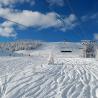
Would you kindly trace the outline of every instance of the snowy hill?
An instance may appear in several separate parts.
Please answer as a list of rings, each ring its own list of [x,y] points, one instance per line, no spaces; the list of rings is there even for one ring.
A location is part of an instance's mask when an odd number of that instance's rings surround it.
[[[81,57],[82,53],[82,48],[81,43],[75,43],[69,42],[65,43],[61,42],[53,42],[55,43],[47,42],[43,42],[41,46],[35,49],[29,50],[20,50],[12,52],[18,54],[24,54],[21,56],[6,56],[0,57],[0,98],[98,98],[98,61],[94,58],[85,58]],[[50,64],[49,61],[52,58],[53,61]]]
[[[62,56],[60,57],[64,56],[62,57],[76,57],[74,58],[78,57],[77,58],[82,56],[82,47],[81,43],[77,43],[67,42],[66,43],[62,42],[51,42],[53,43],[49,42],[43,42],[41,46],[36,49],[30,50],[23,50],[15,51],[15,53],[27,55],[32,55],[30,56],[35,55],[39,56],[37,55],[49,56],[51,53],[55,55],[55,58],[57,56],[58,57]],[[67,52],[63,53],[60,51],[65,50],[71,51],[72,52]]]

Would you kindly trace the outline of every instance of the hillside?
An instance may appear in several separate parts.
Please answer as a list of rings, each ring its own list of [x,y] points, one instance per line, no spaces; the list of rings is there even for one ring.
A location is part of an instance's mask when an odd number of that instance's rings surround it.
[[[43,42],[43,44],[39,47],[35,49],[29,50],[21,50],[15,51],[13,52],[19,54],[17,55],[24,54],[21,56],[4,56],[0,57],[0,98],[98,98],[98,60],[95,58],[85,58],[81,57],[82,51],[82,47],[80,43],[75,43],[69,42],[65,44],[66,43],[60,42],[53,42],[55,43],[47,42]],[[67,52],[62,52],[62,51],[66,51]]]

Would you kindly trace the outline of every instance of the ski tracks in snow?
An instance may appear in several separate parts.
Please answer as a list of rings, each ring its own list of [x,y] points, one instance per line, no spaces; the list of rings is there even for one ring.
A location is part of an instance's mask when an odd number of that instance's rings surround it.
[[[90,59],[74,59],[70,58],[68,59],[64,59],[62,64],[48,65],[47,64],[45,68],[41,68],[40,66],[40,70],[33,71],[32,66],[29,67],[20,72],[14,73],[11,75],[6,76],[1,78],[0,85],[0,98],[98,98],[98,76],[97,72],[94,72],[98,70],[98,68],[97,61]]]

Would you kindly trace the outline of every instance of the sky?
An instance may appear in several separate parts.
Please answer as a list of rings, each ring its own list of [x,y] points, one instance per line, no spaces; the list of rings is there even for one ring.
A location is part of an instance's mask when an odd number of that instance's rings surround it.
[[[98,40],[98,0],[0,0],[0,42],[4,42],[11,41],[28,39],[37,40],[47,41],[51,42],[62,41],[72,41],[91,40]]]

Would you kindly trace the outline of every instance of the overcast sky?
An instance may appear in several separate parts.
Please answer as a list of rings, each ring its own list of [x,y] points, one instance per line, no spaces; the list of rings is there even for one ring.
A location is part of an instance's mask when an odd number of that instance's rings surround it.
[[[31,39],[35,40],[54,41],[65,41],[63,40],[71,41],[90,40],[97,40],[98,38],[98,0],[0,0],[0,41],[12,41],[20,39]],[[15,22],[10,22],[13,21]]]

